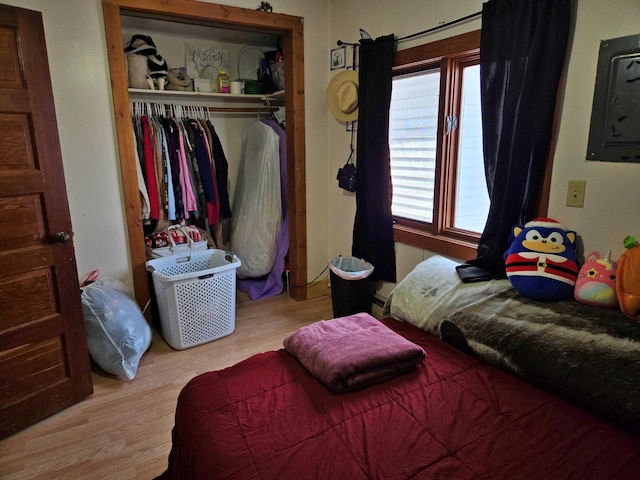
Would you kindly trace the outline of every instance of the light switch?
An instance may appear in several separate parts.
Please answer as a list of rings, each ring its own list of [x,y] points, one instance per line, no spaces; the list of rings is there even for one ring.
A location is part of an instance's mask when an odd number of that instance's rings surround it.
[[[566,205],[569,206],[582,208],[584,204],[586,185],[586,180],[569,180],[568,185]]]

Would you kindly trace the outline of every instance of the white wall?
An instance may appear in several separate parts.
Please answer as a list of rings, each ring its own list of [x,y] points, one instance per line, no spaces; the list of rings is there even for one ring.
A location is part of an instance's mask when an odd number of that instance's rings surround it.
[[[80,278],[96,267],[103,275],[118,279],[133,287],[130,260],[128,254],[116,137],[114,125],[110,81],[101,0],[3,0],[3,3],[42,12],[64,169],[74,235],[74,243]],[[305,80],[307,136],[306,140],[308,241],[309,249],[308,260],[309,278],[313,277],[326,266],[328,229],[326,207],[326,182],[317,180],[328,178],[328,114],[324,101],[324,92],[328,79],[328,68],[322,68],[326,62],[328,38],[328,5],[326,0],[275,0],[270,2],[275,12],[305,17]],[[255,0],[224,0],[217,2],[253,9],[260,3]]]
[[[549,215],[577,232],[582,238],[586,252],[597,250],[604,253],[612,248],[612,258],[617,259],[623,249],[622,240],[628,233],[640,238],[640,164],[623,164],[585,161],[599,45],[600,40],[640,33],[640,2],[636,0],[578,0],[575,33],[569,58],[566,89],[561,111],[560,127],[553,165]],[[330,49],[337,40],[356,41],[359,37],[358,28],[363,28],[374,37],[394,33],[398,38],[481,11],[483,0],[397,0],[391,10],[385,0],[331,0],[331,22]],[[334,180],[330,184],[330,252],[349,254],[355,209],[355,197],[340,190]],[[331,117],[331,173],[343,164],[347,157],[349,138],[342,125]],[[398,280],[402,278],[419,262],[433,253],[397,244]],[[476,19],[422,38],[398,44],[400,49],[481,28],[481,19]],[[586,196],[584,208],[565,207],[567,184],[569,179],[587,180]],[[385,284],[379,294],[386,296],[394,284]]]
[[[116,138],[114,129],[108,65],[100,0],[3,0],[4,3],[42,12],[73,228],[79,277],[94,269],[132,285],[130,262],[128,257]],[[387,0],[271,0],[275,12],[305,17],[305,60],[308,269],[310,280],[325,267],[327,259],[338,254],[349,255],[356,199],[338,188],[335,173],[348,157],[349,135],[343,126],[328,114],[325,98],[326,86],[332,74],[329,70],[329,52],[337,40],[352,41],[359,39],[358,27],[363,28],[375,37],[391,33],[404,36],[481,10],[482,0],[397,0],[391,9]],[[640,235],[640,165],[593,162],[585,161],[599,40],[640,33],[640,3],[636,0],[579,0],[576,29],[567,78],[567,87],[561,114],[560,131],[555,154],[549,214],[582,235],[586,250],[613,250],[614,259],[622,252],[621,241],[626,234]],[[585,207],[581,209],[564,207],[567,179],[587,179]],[[404,246],[397,246],[398,276],[403,277],[430,252]],[[428,36],[432,40],[480,28],[480,19]],[[254,9],[258,3],[254,0],[219,0],[223,3]],[[423,38],[399,44],[403,49],[424,42]]]
[[[114,133],[111,97],[101,4],[99,0],[69,0],[59,1],[37,0],[3,0],[4,3],[42,12],[66,184],[74,234],[74,243],[80,279],[93,268],[98,268],[102,274],[120,279],[132,287],[130,262],[127,249],[122,197],[119,180],[119,165]]]
[[[555,152],[549,211],[551,215],[579,233],[584,244],[585,254],[595,250],[605,254],[612,249],[612,259],[616,260],[624,250],[622,243],[624,237],[631,234],[640,239],[640,164],[586,161],[587,147],[600,41],[631,35],[640,34],[640,2],[636,0],[611,0],[604,2],[597,0],[578,0],[576,25],[568,72],[558,140]],[[567,182],[571,179],[587,180],[584,208],[566,207]]]

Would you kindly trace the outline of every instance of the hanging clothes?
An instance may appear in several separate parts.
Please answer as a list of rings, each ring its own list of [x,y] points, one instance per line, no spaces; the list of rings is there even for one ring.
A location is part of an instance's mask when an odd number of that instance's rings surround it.
[[[191,179],[192,175],[190,171],[190,166],[187,162],[185,148],[184,135],[177,120],[174,118],[172,121],[177,133],[177,153],[179,168],[179,178],[182,190],[184,209],[184,218],[189,219],[191,213],[195,212],[197,217],[197,204],[195,198],[193,183]]]
[[[208,145],[204,130],[201,123],[195,120],[189,121],[194,137],[194,149],[196,161],[198,168],[201,173],[201,185],[205,202],[205,208],[211,224],[218,224],[219,216],[219,210],[214,179],[214,172],[212,162],[211,150]]]
[[[163,128],[163,133],[167,143],[167,153],[168,157],[167,170],[171,170],[172,185],[175,205],[174,206],[176,220],[184,218],[184,207],[181,182],[180,181],[180,167],[177,150],[177,133],[172,121],[165,117],[160,117],[159,120]]]
[[[144,180],[144,172],[143,172],[137,148],[135,152],[136,163],[136,167],[138,183],[138,187],[140,194],[141,199],[142,215],[143,222],[148,222],[150,213],[149,199],[146,184]],[[135,136],[135,130],[134,132],[134,138]]]
[[[145,228],[145,234],[154,230],[159,220],[159,199],[154,167],[151,135],[148,118],[145,115],[140,118],[141,125],[142,145],[143,156],[141,159],[142,170],[144,177],[144,181],[147,189],[149,204],[149,218]]]
[[[239,279],[260,277],[269,273],[273,267],[276,254],[276,237],[282,222],[279,140],[278,134],[270,127],[259,121],[246,127],[242,133],[242,151],[232,212],[234,219],[231,231],[231,249],[243,262],[236,272]]]
[[[220,220],[230,218],[232,214],[228,204],[228,167],[219,138],[211,134],[214,130],[209,119],[182,118],[171,108],[172,115],[164,115],[151,112],[149,105],[139,105],[132,117],[138,162],[137,169],[143,207],[143,220],[146,234],[172,223],[184,222],[195,223],[206,230],[222,231]],[[215,243],[217,248],[223,248],[221,233]],[[226,199],[224,206],[220,201],[220,197]],[[215,151],[220,159],[213,157]],[[164,105],[160,110],[167,111]],[[216,141],[214,148],[213,137]]]
[[[214,127],[208,119],[206,125],[211,133],[212,139],[213,158],[215,163],[216,179],[217,191],[219,195],[220,209],[220,214],[224,219],[231,218],[232,215],[228,190],[228,162],[226,157],[219,137],[216,132]]]
[[[279,138],[280,191],[282,214],[282,221],[275,239],[275,256],[273,266],[270,272],[264,277],[256,279],[251,278],[238,280],[238,288],[242,291],[247,293],[252,300],[260,299],[278,295],[283,291],[283,281],[282,276],[285,269],[285,262],[286,256],[289,250],[289,244],[287,178],[286,134],[284,128],[274,119],[268,118],[261,122],[273,129]]]

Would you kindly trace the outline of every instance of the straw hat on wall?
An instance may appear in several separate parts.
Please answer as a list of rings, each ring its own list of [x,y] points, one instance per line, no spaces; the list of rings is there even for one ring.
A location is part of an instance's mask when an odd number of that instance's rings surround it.
[[[347,122],[357,120],[358,114],[358,72],[353,70],[345,70],[334,76],[331,80],[328,86],[326,95],[328,107],[337,120]]]

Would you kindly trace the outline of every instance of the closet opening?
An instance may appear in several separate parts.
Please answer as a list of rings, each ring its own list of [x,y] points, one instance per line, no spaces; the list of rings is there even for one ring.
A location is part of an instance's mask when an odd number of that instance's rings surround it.
[[[149,297],[149,284],[145,267],[146,257],[143,222],[140,216],[141,205],[137,182],[135,151],[130,101],[152,101],[129,90],[124,48],[126,40],[124,32],[131,28],[164,29],[164,35],[180,35],[195,41],[216,41],[243,38],[247,45],[269,42],[277,38],[281,39],[284,56],[284,88],[275,104],[285,112],[286,120],[287,187],[289,246],[287,258],[288,294],[296,300],[307,299],[307,275],[306,226],[304,88],[303,63],[303,18],[190,0],[175,0],[170,3],[160,0],[149,0],[136,4],[130,0],[103,0],[104,22],[109,58],[112,89],[129,247],[136,299],[141,307],[147,304]],[[240,116],[262,115],[261,108],[268,112],[271,104],[254,105],[249,98],[238,99],[239,105],[214,97],[210,98],[155,99],[154,103],[205,103],[212,110],[207,114],[233,117]],[[235,77],[242,74],[240,65],[236,65]]]

